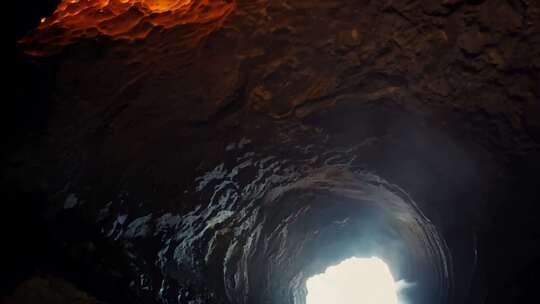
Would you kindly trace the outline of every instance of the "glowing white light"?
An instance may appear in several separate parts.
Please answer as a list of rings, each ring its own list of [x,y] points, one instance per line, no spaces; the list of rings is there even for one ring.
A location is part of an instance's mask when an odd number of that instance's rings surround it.
[[[306,304],[331,304],[335,303],[344,304],[398,304],[397,294],[398,288],[387,265],[380,259],[375,257],[367,258],[358,258],[354,257],[344,261],[337,265],[327,268],[324,273],[309,278],[306,283],[307,291]]]

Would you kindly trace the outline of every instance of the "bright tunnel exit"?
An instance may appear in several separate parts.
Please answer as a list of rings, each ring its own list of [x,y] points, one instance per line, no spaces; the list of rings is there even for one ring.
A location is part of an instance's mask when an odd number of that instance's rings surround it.
[[[328,267],[325,272],[314,276],[308,279],[306,283],[307,291],[306,304],[329,304],[333,303],[348,304],[398,304],[398,287],[386,263],[377,257],[365,258],[358,258],[355,257],[342,261],[339,265]]]

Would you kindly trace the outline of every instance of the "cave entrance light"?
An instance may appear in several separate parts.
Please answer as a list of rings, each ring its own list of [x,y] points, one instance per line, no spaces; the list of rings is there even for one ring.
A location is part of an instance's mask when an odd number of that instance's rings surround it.
[[[398,304],[397,295],[397,285],[387,265],[380,259],[376,257],[366,258],[360,258],[352,257],[335,266],[328,267],[325,272],[314,276],[308,279],[306,283],[307,291],[306,304],[330,304],[334,303],[347,304]]]

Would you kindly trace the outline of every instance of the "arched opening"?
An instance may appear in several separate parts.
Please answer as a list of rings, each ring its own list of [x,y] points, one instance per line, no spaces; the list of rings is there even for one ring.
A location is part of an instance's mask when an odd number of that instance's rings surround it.
[[[323,304],[334,303],[351,304],[355,303],[372,304],[398,304],[397,285],[388,267],[384,261],[376,257],[366,258],[361,258],[353,257],[343,261],[337,265],[328,267],[325,272],[314,276],[310,278],[306,281],[307,294],[306,299],[306,304]]]

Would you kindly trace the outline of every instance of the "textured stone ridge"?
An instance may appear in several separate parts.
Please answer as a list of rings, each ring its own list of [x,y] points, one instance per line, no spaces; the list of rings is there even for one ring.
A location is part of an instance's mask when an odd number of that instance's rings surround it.
[[[178,27],[190,27],[182,40],[192,40],[194,44],[220,26],[221,22],[234,8],[234,1],[185,0],[130,0],[126,1],[116,0],[62,0],[51,16],[44,16],[39,27],[22,39],[21,43],[28,44],[27,53],[34,55],[50,55],[61,50],[64,46],[78,42],[84,39],[92,39],[105,37],[115,40],[119,39],[129,41],[146,38],[152,32]]]

